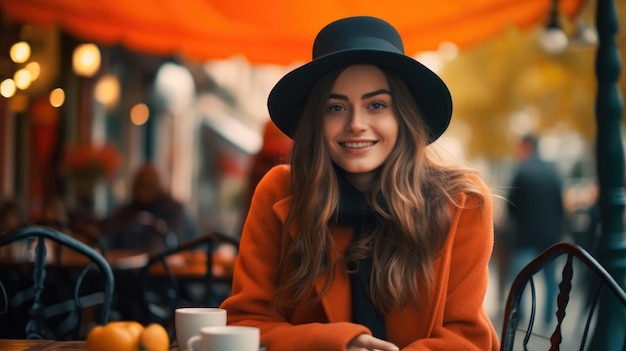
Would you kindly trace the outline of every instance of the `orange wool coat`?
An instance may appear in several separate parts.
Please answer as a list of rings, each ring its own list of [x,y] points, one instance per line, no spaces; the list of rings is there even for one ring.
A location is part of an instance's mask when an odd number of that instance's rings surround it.
[[[284,254],[283,226],[291,204],[291,197],[285,195],[289,185],[289,166],[281,165],[271,169],[258,185],[242,234],[239,254],[235,263],[232,293],[221,305],[227,312],[229,324],[258,326],[261,331],[261,340],[270,351],[343,351],[351,339],[362,333],[371,333],[366,327],[351,322],[351,299],[349,279],[342,264],[337,264],[335,282],[319,303],[302,302],[283,316],[270,310],[270,302],[275,291],[280,257]],[[387,314],[385,319],[388,340],[404,350],[467,350],[486,351],[499,349],[498,337],[483,307],[488,281],[488,265],[494,242],[492,215],[492,201],[488,187],[476,176],[471,177],[485,194],[483,203],[461,194],[461,204],[464,208],[455,211],[448,237],[433,263],[434,283],[432,296],[419,306],[408,304],[404,309]],[[342,254],[351,240],[352,230],[346,227],[338,227],[332,229],[337,251]],[[317,293],[324,287],[326,276],[316,282]],[[331,252],[331,260],[336,263],[339,257]]]

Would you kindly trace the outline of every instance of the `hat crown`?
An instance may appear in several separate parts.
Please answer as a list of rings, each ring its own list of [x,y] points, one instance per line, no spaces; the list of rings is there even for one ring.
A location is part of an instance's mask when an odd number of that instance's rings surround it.
[[[268,97],[268,110],[272,120],[285,135],[293,137],[312,89],[321,77],[333,71],[355,64],[370,64],[394,73],[403,80],[421,111],[421,117],[428,127],[428,143],[433,142],[444,132],[450,123],[452,112],[452,100],[448,88],[438,75],[404,52],[403,42],[397,30],[391,25],[382,19],[366,16],[358,16],[337,20],[323,27],[316,37],[313,46],[313,60],[284,75],[271,91]]]
[[[358,16],[338,20],[327,25],[318,34],[314,42],[312,55],[314,60],[320,57],[337,52],[358,50],[379,51],[384,51],[401,54],[404,54],[404,48],[402,40],[399,34],[395,28],[385,21],[378,18],[365,16]]]

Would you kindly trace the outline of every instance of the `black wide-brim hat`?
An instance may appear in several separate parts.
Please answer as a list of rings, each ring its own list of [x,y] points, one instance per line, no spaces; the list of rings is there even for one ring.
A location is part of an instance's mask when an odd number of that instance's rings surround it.
[[[429,129],[429,144],[439,138],[449,125],[452,112],[452,102],[450,92],[446,85],[438,75],[416,60],[405,54],[401,37],[395,28],[383,20],[373,17],[359,16],[337,20],[327,25],[318,33],[313,46],[313,60],[293,70],[280,79],[270,92],[268,99],[268,108],[271,119],[282,132],[292,138],[309,94],[316,82],[326,74],[335,69],[353,64],[372,64],[394,72],[405,82],[422,112],[422,117]]]

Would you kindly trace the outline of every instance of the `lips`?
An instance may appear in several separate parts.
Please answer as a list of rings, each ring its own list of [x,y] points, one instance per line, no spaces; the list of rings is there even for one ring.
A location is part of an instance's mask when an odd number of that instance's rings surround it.
[[[347,148],[352,148],[356,149],[361,148],[365,148],[373,146],[376,142],[372,141],[369,141],[365,142],[346,142],[340,143],[341,146]]]

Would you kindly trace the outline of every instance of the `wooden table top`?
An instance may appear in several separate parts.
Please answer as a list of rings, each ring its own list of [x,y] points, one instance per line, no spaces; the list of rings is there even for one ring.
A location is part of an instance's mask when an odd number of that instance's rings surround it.
[[[84,341],[64,341],[42,340],[2,339],[0,339],[0,350],[5,351],[87,351],[86,342]],[[172,347],[169,351],[178,351],[178,347]]]

